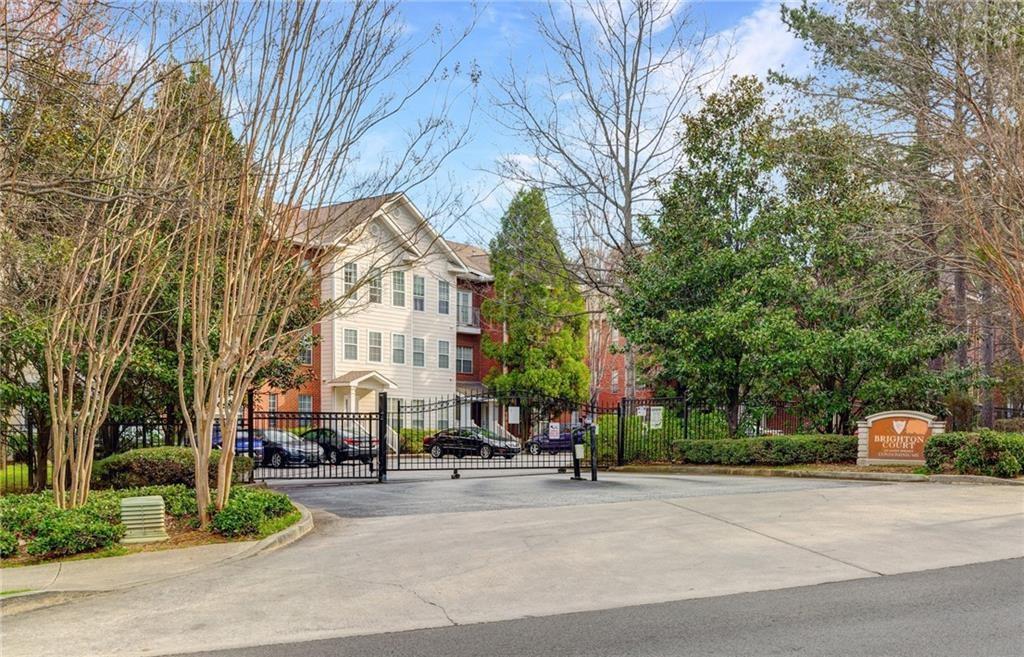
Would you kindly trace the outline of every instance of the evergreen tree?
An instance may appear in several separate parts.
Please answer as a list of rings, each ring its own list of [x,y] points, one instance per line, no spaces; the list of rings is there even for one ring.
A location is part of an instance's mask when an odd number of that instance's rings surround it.
[[[490,244],[492,269],[495,277],[495,298],[484,302],[483,313],[489,322],[506,326],[507,342],[499,343],[484,336],[484,353],[500,362],[504,371],[494,371],[486,381],[496,392],[585,400],[589,388],[589,371],[585,362],[586,338],[586,317],[582,294],[565,273],[565,261],[543,192],[535,188],[516,193],[502,218],[500,231]]]

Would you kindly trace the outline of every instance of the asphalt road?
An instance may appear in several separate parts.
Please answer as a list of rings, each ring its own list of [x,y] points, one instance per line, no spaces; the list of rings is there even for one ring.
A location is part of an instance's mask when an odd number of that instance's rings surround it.
[[[552,655],[562,657],[660,656],[815,655],[873,657],[957,656],[1005,657],[1024,655],[1024,560],[1015,559],[891,576],[770,591],[517,620],[191,654],[215,656],[334,657],[391,657],[437,655],[455,657]]]
[[[652,500],[877,486],[882,484],[825,480],[752,477],[739,477],[635,475],[601,472],[598,482],[570,480],[570,474],[558,474],[552,471],[503,472],[502,471],[463,471],[461,479],[451,480],[449,472],[422,471],[392,472],[386,485],[327,482],[317,485],[301,482],[273,480],[267,483],[287,492],[292,498],[312,509],[321,509],[342,517],[357,518],[500,510],[598,504]]]

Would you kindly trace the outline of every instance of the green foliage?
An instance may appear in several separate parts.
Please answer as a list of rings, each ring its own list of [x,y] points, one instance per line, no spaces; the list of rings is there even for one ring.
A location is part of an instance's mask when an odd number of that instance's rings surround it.
[[[589,371],[586,365],[586,319],[583,296],[565,273],[565,259],[542,191],[522,190],[514,197],[502,218],[500,231],[490,244],[490,257],[495,279],[495,298],[484,301],[482,311],[487,322],[506,325],[507,341],[499,343],[484,335],[483,348],[485,354],[501,363],[507,371],[496,370],[488,377],[487,384],[500,393],[530,394],[545,397],[584,400],[589,392]]]
[[[427,429],[402,428],[399,432],[400,440],[400,451],[404,454],[421,454],[424,452],[423,445],[424,438],[435,433],[433,430]]]
[[[268,489],[240,487],[232,490],[228,504],[213,516],[212,523],[213,530],[225,536],[240,536],[260,533],[262,526],[269,520],[282,517],[296,510],[286,495]]]
[[[758,438],[745,438],[718,440],[692,440],[678,441],[674,444],[678,460],[683,463],[734,465],[787,465],[803,463],[842,463],[855,461],[857,457],[857,438],[852,436],[824,435],[807,436],[785,436]]]
[[[744,435],[740,409],[758,400],[791,399],[820,431],[849,432],[855,402],[872,409],[897,404],[934,411],[956,375],[931,373],[928,361],[952,349],[956,343],[934,319],[937,297],[909,268],[894,266],[900,254],[868,238],[866,228],[880,224],[892,210],[856,162],[857,143],[845,131],[802,124],[784,125],[767,106],[760,83],[751,78],[738,78],[727,91],[710,96],[702,109],[686,119],[682,147],[687,162],[660,196],[660,212],[640,223],[647,247],[628,263],[616,322],[639,352],[657,384],[687,393],[694,401],[725,409],[730,434]]]
[[[1024,433],[1024,417],[1019,417],[1015,418],[996,419],[993,427],[996,431],[1014,433]]]
[[[193,486],[195,461],[191,448],[183,447],[154,447],[132,450],[111,456],[96,462],[93,471],[93,483],[96,488],[122,488],[142,486],[179,484]],[[246,481],[253,467],[251,459],[243,455],[236,455],[233,462],[233,481],[238,482]],[[220,456],[220,450],[214,450],[211,454],[209,469],[211,479],[215,479]]]
[[[121,524],[113,524],[87,508],[66,509],[59,513],[47,516],[36,526],[34,535],[26,546],[27,552],[34,556],[57,557],[70,555],[110,546],[122,538],[125,530]]]
[[[0,558],[6,558],[12,556],[17,552],[18,544],[18,539],[14,534],[6,529],[0,529]]]
[[[1019,476],[1024,458],[1024,434],[1010,434],[983,429],[977,432],[947,433],[930,438],[925,446],[924,453],[927,467],[933,472],[949,472],[954,471],[960,474],[969,474],[1011,478]]]
[[[964,391],[956,390],[947,394],[943,399],[943,403],[946,412],[947,430],[952,432],[963,431],[973,428],[976,411],[974,399]]]

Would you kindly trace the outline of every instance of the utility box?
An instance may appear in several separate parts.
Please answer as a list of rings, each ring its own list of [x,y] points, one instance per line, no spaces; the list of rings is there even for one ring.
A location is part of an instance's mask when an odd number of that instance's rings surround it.
[[[169,538],[165,530],[164,519],[164,499],[160,496],[125,497],[121,501],[121,519],[126,528],[126,534],[121,542],[125,544],[136,544],[163,541]]]

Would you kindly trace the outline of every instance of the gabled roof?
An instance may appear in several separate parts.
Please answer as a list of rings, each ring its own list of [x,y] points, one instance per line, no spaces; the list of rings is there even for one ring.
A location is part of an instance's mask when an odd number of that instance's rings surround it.
[[[396,383],[376,370],[357,370],[353,371],[349,371],[334,379],[328,381],[328,386],[334,386],[353,387],[369,379],[374,379],[379,383],[393,389],[398,387]]]
[[[488,252],[480,247],[450,240],[446,240],[448,245],[465,265],[471,270],[486,277],[492,276],[492,274]]]

